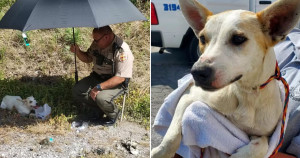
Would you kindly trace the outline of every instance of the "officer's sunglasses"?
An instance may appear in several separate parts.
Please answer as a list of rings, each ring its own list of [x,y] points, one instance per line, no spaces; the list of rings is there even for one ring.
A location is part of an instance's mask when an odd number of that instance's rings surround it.
[[[96,43],[97,43],[105,36],[108,34],[104,34],[103,36],[96,40],[95,38],[94,41]]]

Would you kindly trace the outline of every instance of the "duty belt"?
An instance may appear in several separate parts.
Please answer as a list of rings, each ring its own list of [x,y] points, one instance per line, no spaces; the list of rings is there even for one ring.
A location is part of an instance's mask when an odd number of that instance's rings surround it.
[[[97,78],[102,80],[105,81],[111,78],[112,77],[114,77],[110,74],[101,74],[101,75],[97,73],[94,71],[90,74]]]

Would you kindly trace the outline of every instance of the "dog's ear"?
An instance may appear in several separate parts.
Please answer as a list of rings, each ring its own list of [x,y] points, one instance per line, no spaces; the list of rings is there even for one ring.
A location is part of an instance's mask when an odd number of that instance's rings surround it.
[[[212,15],[214,14],[202,5],[196,0],[179,0],[179,5],[180,3],[181,10],[185,18],[193,30],[196,35],[196,37],[199,33],[204,27],[208,16]]]
[[[263,32],[267,33],[271,38],[272,42],[274,45],[280,41],[285,39],[286,35],[294,28],[298,21],[300,16],[300,0],[279,0],[274,3],[256,14],[258,18],[258,19],[262,25]]]

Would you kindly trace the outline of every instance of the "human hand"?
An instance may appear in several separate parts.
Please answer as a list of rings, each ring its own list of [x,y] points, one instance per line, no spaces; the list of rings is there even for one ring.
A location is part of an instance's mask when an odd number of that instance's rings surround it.
[[[70,51],[74,53],[75,53],[75,47],[76,49],[77,52],[81,50],[80,49],[78,45],[76,44],[74,45],[73,43],[70,47]]]
[[[99,90],[95,87],[91,90],[90,95],[90,96],[95,102],[96,97],[99,92]]]
[[[274,158],[295,158],[297,157],[290,155],[286,155],[288,154],[278,152],[275,156],[274,154]]]

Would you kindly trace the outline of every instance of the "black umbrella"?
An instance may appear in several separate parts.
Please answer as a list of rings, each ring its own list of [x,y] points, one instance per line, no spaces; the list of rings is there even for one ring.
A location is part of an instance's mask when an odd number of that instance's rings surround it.
[[[25,31],[39,29],[62,28],[73,27],[73,33],[74,43],[75,45],[74,31],[74,27],[99,27],[112,24],[134,21],[141,20],[147,20],[132,3],[128,0],[17,0],[3,17],[0,22],[0,28],[7,29],[16,29],[21,31]],[[75,77],[77,83],[78,79],[76,61],[76,54],[75,57]]]

